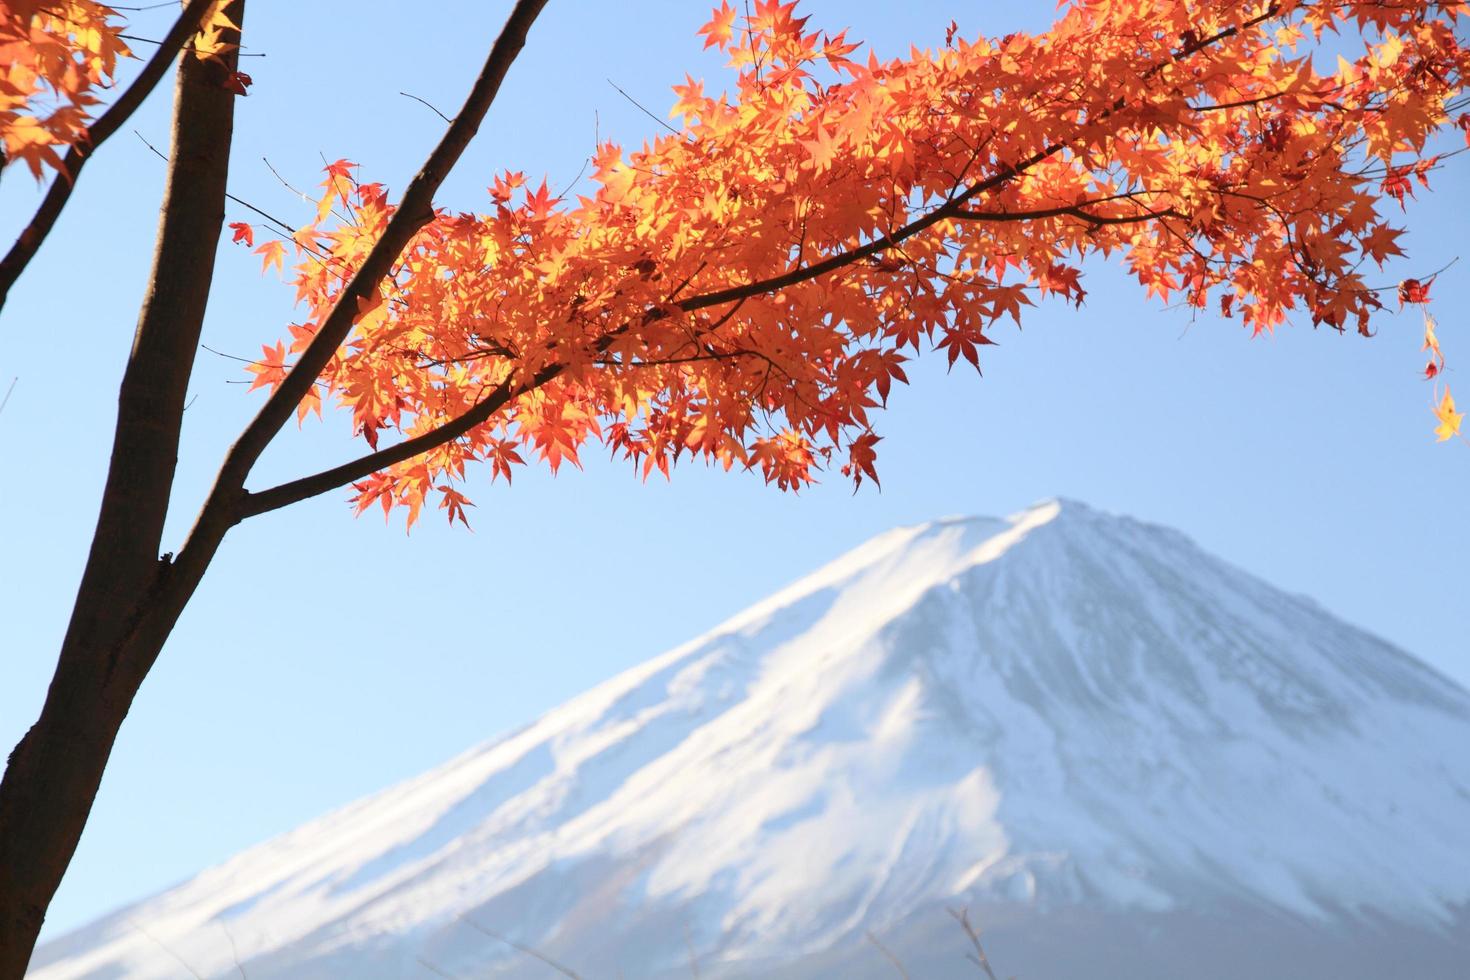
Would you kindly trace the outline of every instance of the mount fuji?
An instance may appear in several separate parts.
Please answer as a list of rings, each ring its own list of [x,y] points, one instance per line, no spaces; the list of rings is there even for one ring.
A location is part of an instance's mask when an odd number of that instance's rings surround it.
[[[34,980],[202,977],[294,978],[503,977],[899,977],[984,977],[948,908],[967,907],[997,973],[1033,980],[1460,978],[1470,976],[1470,693],[1400,650],[1203,552],[1179,532],[1052,500],[1005,519],[950,519],[888,531],[705,634],[586,692],[531,724],[430,771],[253,848],[189,881],[42,946],[32,966]]]

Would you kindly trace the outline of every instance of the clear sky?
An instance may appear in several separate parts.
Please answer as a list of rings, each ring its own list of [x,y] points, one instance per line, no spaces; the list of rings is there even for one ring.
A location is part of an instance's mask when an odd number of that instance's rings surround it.
[[[602,679],[681,642],[883,529],[952,514],[1003,514],[1056,494],[1179,528],[1219,555],[1413,651],[1462,684],[1470,684],[1470,602],[1466,598],[1470,445],[1435,445],[1417,312],[1385,312],[1372,340],[1295,325],[1253,341],[1238,323],[1150,305],[1117,266],[1093,267],[1082,311],[1052,305],[1029,311],[1024,332],[1002,325],[979,377],[925,358],[880,422],[882,491],[833,478],[795,497],[764,487],[757,477],[688,467],[648,485],[592,452],[585,471],[519,472],[512,487],[473,480],[472,534],[431,517],[406,537],[400,519],[354,518],[339,492],[235,528],[136,703],[119,740],[88,829],[46,926],[50,936],[188,876],[241,849],[509,730]],[[90,535],[110,441],[115,395],[147,270],[164,167],[139,139],[124,131],[98,153],[60,225],[0,316],[0,392],[18,378],[0,421],[0,740],[6,753],[39,710]],[[357,160],[364,176],[400,190],[444,125],[405,91],[454,112],[510,4],[480,1],[253,3],[246,22],[253,90],[239,105],[231,191],[289,220],[308,211],[263,163],[300,188],[316,184],[324,158]],[[490,175],[506,168],[546,175],[557,190],[574,178],[599,136],[637,145],[656,125],[609,86],[609,79],[661,115],[686,71],[721,88],[725,70],[693,33],[708,16],[707,0],[551,0],[471,151],[442,191],[439,203],[466,210],[484,207]],[[803,0],[816,25],[851,29],[887,56],[939,43],[952,16],[966,35],[1042,27],[1054,4]],[[237,363],[201,351],[188,414],[170,545],[179,541],[227,443],[257,406]],[[243,248],[224,243],[204,338],[212,349],[248,357],[283,334],[292,296]],[[1466,251],[1470,159],[1456,159],[1408,211],[1410,263],[1382,274],[1384,284],[1437,269]],[[260,487],[356,455],[341,417],[286,433],[251,484]],[[1470,330],[1470,255],[1437,280],[1432,294],[1453,382],[1470,404]],[[37,198],[27,175],[8,171],[0,188],[0,230],[7,245]],[[134,126],[158,148],[168,144],[167,86],[135,118]],[[161,36],[171,10],[137,13],[132,34]]]

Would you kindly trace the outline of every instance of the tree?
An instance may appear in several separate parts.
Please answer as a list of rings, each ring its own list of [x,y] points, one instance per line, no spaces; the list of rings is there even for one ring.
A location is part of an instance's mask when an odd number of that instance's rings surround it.
[[[1218,307],[1259,334],[1300,309],[1316,324],[1365,332],[1383,302],[1359,270],[1400,253],[1384,210],[1442,164],[1422,151],[1436,130],[1470,123],[1457,100],[1469,57],[1455,35],[1464,3],[1095,0],[1071,3],[1047,35],[965,40],[952,29],[943,49],[883,64],[843,36],[811,31],[792,3],[758,0],[745,18],[724,2],[702,31],[739,73],[733,94],[711,97],[694,79],[676,88],[681,126],[632,153],[608,143],[594,157],[594,196],[564,201],[512,172],[494,178],[488,213],[454,213],[433,206],[434,194],[473,136],[546,0],[518,1],[464,104],[397,203],[346,160],[329,164],[317,208],[303,227],[232,225],[233,237],[279,267],[289,259],[304,315],[250,367],[265,404],[226,454],[215,484],[178,554],[161,554],[184,402],[223,225],[234,102],[251,84],[237,63],[244,0],[191,0],[137,79],[93,122],[88,110],[125,49],[117,16],[89,0],[28,1],[0,13],[0,43],[17,65],[0,84],[0,124],[8,164],[57,174],[33,222],[0,265],[3,292],[37,253],[86,163],[178,57],[173,140],[154,265],[120,395],[114,449],[91,551],[43,714],[11,755],[0,791],[0,977],[19,976],[81,832],[122,718],[227,532],[243,520],[349,485],[358,507],[404,508],[411,525],[426,503],[466,520],[465,479],[475,470],[508,480],[530,453],[555,469],[595,439],[650,474],[689,456],[757,472],[782,489],[800,488],[825,466],[877,482],[874,413],[904,374],[907,353],[928,345],[976,366],[990,326],[1046,295],[1082,303],[1081,260],[1119,251],[1149,296]],[[287,421],[322,409],[326,401],[348,411],[367,448],[359,459],[265,489],[246,490],[253,466]],[[1339,31],[1362,42],[1352,59],[1321,69],[1311,55]],[[1425,302],[1429,279],[1400,284],[1398,301]],[[1438,420],[1447,437],[1460,423],[1446,389]],[[1425,332],[1434,374],[1442,361],[1431,325]]]

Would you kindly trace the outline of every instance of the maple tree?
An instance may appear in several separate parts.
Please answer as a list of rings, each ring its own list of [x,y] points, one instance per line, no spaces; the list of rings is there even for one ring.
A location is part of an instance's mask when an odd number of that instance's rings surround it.
[[[609,142],[594,154],[593,194],[567,199],[515,172],[494,177],[483,213],[437,208],[433,195],[471,140],[546,0],[518,0],[462,108],[398,200],[345,159],[328,164],[317,205],[302,227],[276,230],[233,222],[231,239],[289,274],[303,315],[249,367],[264,404],[225,455],[215,484],[180,550],[160,557],[184,401],[221,233],[234,105],[252,81],[237,68],[244,0],[191,0],[137,79],[94,121],[90,111],[127,50],[118,13],[87,0],[6,2],[0,17],[0,131],[9,164],[56,175],[35,217],[0,266],[0,298],[35,256],[90,156],[177,60],[173,148],[152,277],[121,391],[114,451],[92,549],[43,714],[13,753],[0,788],[0,978],[20,977],[51,897],[75,848],[122,717],[229,529],[248,518],[350,485],[357,509],[402,507],[411,526],[427,504],[467,523],[467,480],[505,478],[537,458],[554,471],[596,441],[651,476],[690,456],[793,490],[833,467],[857,483],[878,480],[874,417],[913,354],[927,348],[977,367],[993,325],[1047,296],[1081,305],[1083,261],[1117,254],[1150,298],[1216,309],[1261,334],[1300,312],[1313,324],[1366,333],[1385,302],[1362,274],[1401,253],[1391,214],[1449,155],[1424,155],[1432,135],[1455,126],[1470,134],[1461,88],[1470,54],[1455,35],[1470,7],[1459,0],[1070,0],[1048,33],[966,38],[952,25],[941,48],[883,62],[844,35],[814,30],[791,2],[757,0],[745,16],[724,1],[700,32],[735,70],[734,90],[714,95],[693,78],[675,87],[674,130],[632,151]],[[252,467],[285,424],[333,406],[347,412],[366,449],[357,459],[271,487],[247,490]],[[1455,436],[1462,419],[1447,388],[1436,397],[1437,436]],[[1426,376],[1438,383],[1444,360],[1432,318],[1425,314]],[[1427,304],[1431,277],[1397,285],[1398,303]],[[1327,65],[1326,42],[1355,49]]]

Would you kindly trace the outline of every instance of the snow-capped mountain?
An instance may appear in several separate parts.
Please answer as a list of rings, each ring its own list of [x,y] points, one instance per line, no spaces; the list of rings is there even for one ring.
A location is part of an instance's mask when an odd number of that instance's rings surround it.
[[[1470,976],[1470,693],[1399,650],[1206,554],[1177,532],[1053,500],[1006,519],[952,519],[887,532],[698,638],[587,692],[517,732],[246,852],[190,881],[43,946],[32,968],[35,980],[196,975],[265,978],[536,977],[556,975],[548,959],[585,977],[897,977],[891,954],[916,978],[980,976],[948,907],[969,906],[998,974],[1050,978],[1444,978]]]

